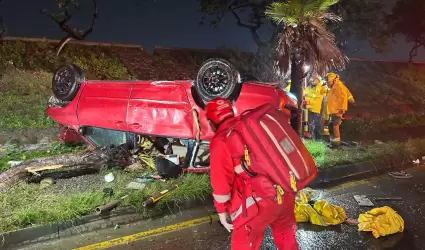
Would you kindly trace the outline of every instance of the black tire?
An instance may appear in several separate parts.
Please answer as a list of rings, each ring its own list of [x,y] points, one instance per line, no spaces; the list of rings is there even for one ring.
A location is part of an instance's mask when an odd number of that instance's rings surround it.
[[[234,101],[237,97],[241,88],[241,84],[240,75],[238,71],[226,60],[222,59],[213,58],[208,60],[203,63],[198,72],[195,82],[195,87],[196,95],[205,103],[217,97],[222,97]]]
[[[75,65],[71,64],[69,65],[65,65],[58,68],[55,72],[53,76],[52,83],[52,91],[55,97],[62,101],[71,101],[76,95],[82,82],[84,81],[85,77],[82,69]]]

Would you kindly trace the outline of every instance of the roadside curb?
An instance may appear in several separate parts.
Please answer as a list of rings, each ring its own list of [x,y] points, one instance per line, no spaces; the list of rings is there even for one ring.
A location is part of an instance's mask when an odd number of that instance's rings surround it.
[[[144,220],[149,220],[166,216],[181,210],[193,208],[197,206],[208,204],[212,205],[212,197],[204,200],[194,199],[188,200],[182,204],[169,203],[169,212],[154,210],[145,211],[145,213],[139,213],[134,207],[125,207],[114,210],[104,215],[98,215],[90,214],[75,220],[47,225],[32,227],[4,233],[4,245],[0,244],[0,248],[5,248],[9,246],[17,246],[76,235],[100,229],[113,227],[116,225],[122,225]],[[317,177],[309,186],[313,188],[345,181],[349,178],[354,178],[369,175],[376,175],[383,172],[395,169],[407,168],[413,165],[400,158],[386,158],[357,163],[349,164],[319,171]]]
[[[385,158],[379,159],[363,162],[344,165],[341,166],[323,170],[318,172],[316,179],[308,186],[313,187],[317,187],[323,185],[331,184],[341,182],[349,178],[353,178],[360,177],[367,175],[376,175],[387,171],[406,168],[413,167],[410,161],[406,162],[405,159],[387,157],[389,158]]]
[[[7,247],[25,245],[33,243],[36,243],[48,240],[59,239],[62,237],[67,237],[84,233],[96,230],[114,227],[116,225],[123,225],[144,220],[150,220],[162,217],[201,205],[209,204],[212,199],[207,198],[204,200],[196,199],[188,200],[182,203],[177,204],[169,202],[167,212],[152,209],[143,213],[138,212],[135,207],[125,207],[117,209],[103,215],[97,215],[93,214],[87,215],[75,220],[21,229],[14,231],[6,232],[2,235],[4,244],[0,241],[0,249],[6,249]]]

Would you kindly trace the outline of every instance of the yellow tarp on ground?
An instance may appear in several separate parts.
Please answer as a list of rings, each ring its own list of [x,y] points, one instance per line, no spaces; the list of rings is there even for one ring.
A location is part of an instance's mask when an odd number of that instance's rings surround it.
[[[364,214],[360,214],[358,220],[359,224],[358,225],[359,231],[371,231],[375,238],[404,231],[404,221],[399,214],[397,214],[391,207],[386,206],[382,207],[373,209]]]
[[[337,225],[343,223],[347,218],[347,217],[343,208],[338,206],[333,205],[323,200],[316,201],[313,207],[309,203],[308,205],[309,200],[308,193],[302,190],[298,193],[297,201],[295,205],[295,212],[296,222],[309,222],[315,225],[327,226],[330,225]]]

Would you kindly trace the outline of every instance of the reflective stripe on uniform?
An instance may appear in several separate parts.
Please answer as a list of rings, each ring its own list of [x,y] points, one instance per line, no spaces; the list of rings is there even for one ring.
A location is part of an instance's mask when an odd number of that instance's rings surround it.
[[[240,174],[244,172],[244,171],[241,165],[240,164],[238,165],[234,168],[235,173]]]
[[[260,197],[258,197],[254,199],[253,197],[250,197],[246,199],[246,209],[247,209],[253,205],[256,204],[256,201],[259,201],[263,199]],[[231,215],[231,219],[232,221],[236,219],[237,217],[243,213],[243,206],[241,205],[236,212],[232,213]]]
[[[231,197],[230,192],[229,194],[223,195],[221,195],[213,194],[214,200],[219,203],[224,203],[230,200]]]
[[[339,142],[341,140],[340,137],[336,137],[338,138],[331,138],[330,140],[333,142]]]

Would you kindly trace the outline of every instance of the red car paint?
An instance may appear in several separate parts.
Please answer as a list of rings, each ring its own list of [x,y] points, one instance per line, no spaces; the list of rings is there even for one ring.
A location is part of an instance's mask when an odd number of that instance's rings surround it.
[[[46,114],[58,123],[76,131],[82,126],[91,126],[115,130],[128,131],[140,134],[190,139],[196,139],[197,129],[192,110],[193,108],[198,112],[201,126],[201,140],[211,140],[213,133],[202,109],[197,105],[191,93],[191,81],[83,81],[74,99],[64,107],[47,107]],[[240,94],[235,103],[235,109],[237,114],[256,107],[265,103],[270,103],[282,108],[286,103],[296,107],[296,101],[290,98],[284,90],[276,88],[274,83],[269,85],[252,82],[247,82],[242,85]]]
[[[64,142],[66,143],[79,142],[84,142],[84,140],[75,130],[67,128],[65,128],[60,131],[60,135],[59,139]]]

